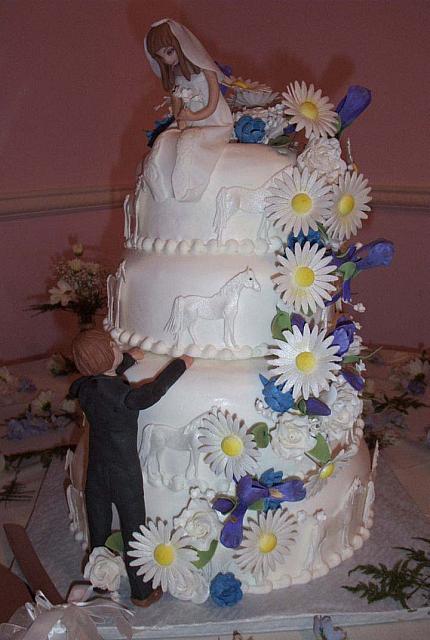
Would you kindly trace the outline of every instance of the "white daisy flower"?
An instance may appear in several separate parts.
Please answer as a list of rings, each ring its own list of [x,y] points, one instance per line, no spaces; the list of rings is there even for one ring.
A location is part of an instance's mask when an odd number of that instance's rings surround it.
[[[310,229],[318,230],[317,222],[322,222],[329,214],[332,203],[331,192],[331,186],[326,184],[324,178],[318,179],[318,174],[316,170],[310,174],[306,166],[302,172],[296,167],[283,170],[268,189],[270,194],[266,199],[266,214],[272,221],[274,225],[284,230],[287,235],[292,231],[296,237],[301,230],[306,235]]]
[[[308,88],[304,82],[300,85],[297,81],[287,87],[287,92],[282,94],[284,99],[283,102],[286,107],[285,114],[291,116],[289,124],[296,124],[296,132],[305,129],[305,134],[308,139],[313,134],[317,136],[334,136],[338,130],[339,119],[337,114],[333,109],[334,105],[330,103],[328,97],[322,97],[322,90],[315,91],[313,83]]]
[[[362,220],[367,219],[370,208],[366,203],[372,199],[369,195],[371,189],[368,185],[368,180],[364,178],[362,174],[359,175],[355,172],[347,172],[344,176],[340,176],[338,185],[333,185],[333,201],[330,213],[326,221],[326,228],[328,235],[337,240],[342,241],[351,237],[351,235],[355,235],[362,226]]]
[[[293,251],[287,247],[285,251],[285,256],[278,256],[279,272],[273,278],[276,288],[282,299],[288,305],[292,305],[293,309],[298,312],[308,313],[308,309],[315,314],[317,307],[325,309],[324,300],[331,300],[331,293],[337,289],[332,283],[339,278],[332,273],[336,270],[336,265],[332,263],[331,255],[326,256],[326,248],[319,248],[317,243],[306,242],[302,248],[300,243],[296,243]]]
[[[286,509],[278,509],[274,511],[270,510],[265,514],[261,512],[258,517],[258,523],[252,520],[247,521],[250,528],[244,528],[244,539],[234,558],[241,569],[252,572],[260,580],[266,577],[270,572],[275,570],[279,564],[283,564],[292,544],[294,543],[297,532],[297,522],[294,516]]]
[[[199,440],[201,444],[200,450],[205,454],[205,461],[216,475],[223,475],[229,480],[238,479],[247,474],[253,474],[257,469],[257,464],[260,454],[252,435],[247,433],[247,426],[236,416],[232,416],[227,412],[218,411],[207,414],[203,419],[203,425],[200,429]]]
[[[46,391],[41,391],[36,398],[32,401],[30,406],[32,414],[36,416],[44,416],[49,415],[52,409],[53,401],[53,391],[50,390]]]
[[[137,575],[142,575],[144,582],[152,580],[153,589],[160,585],[163,591],[174,592],[177,580],[193,582],[193,575],[196,570],[192,562],[198,559],[196,552],[192,549],[186,547],[191,544],[191,539],[185,535],[183,530],[179,529],[172,533],[170,527],[162,521],[155,523],[149,520],[148,527],[140,526],[140,532],[133,532],[134,540],[128,544],[133,549],[127,552],[128,556],[136,558],[129,563],[133,566],[138,566]]]
[[[50,297],[50,304],[55,304],[59,303],[63,306],[67,306],[69,302],[76,299],[76,295],[72,287],[69,283],[62,279],[57,282],[57,286],[49,289]]]
[[[334,372],[340,369],[338,362],[342,359],[335,353],[339,350],[337,345],[332,346],[333,336],[326,337],[326,331],[322,330],[319,334],[317,325],[310,331],[309,325],[306,323],[302,334],[297,326],[293,326],[291,331],[284,331],[285,341],[275,339],[277,346],[268,351],[277,359],[270,362],[273,366],[272,374],[279,377],[277,381],[278,386],[282,385],[285,390],[292,388],[292,394],[296,401],[302,393],[304,399],[308,399],[310,394],[317,397],[322,389],[328,389],[330,381],[337,380]]]

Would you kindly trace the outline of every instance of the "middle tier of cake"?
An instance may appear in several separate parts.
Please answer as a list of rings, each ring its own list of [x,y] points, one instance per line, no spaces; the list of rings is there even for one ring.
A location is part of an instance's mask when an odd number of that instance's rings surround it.
[[[272,343],[271,322],[281,301],[274,289],[272,278],[277,271],[274,252],[259,255],[255,253],[243,254],[167,255],[154,252],[147,253],[137,250],[128,250],[116,276],[112,276],[109,285],[109,315],[104,325],[122,345],[136,346],[158,354],[179,355],[185,353],[195,357],[226,360],[259,357],[267,354],[267,345]]]

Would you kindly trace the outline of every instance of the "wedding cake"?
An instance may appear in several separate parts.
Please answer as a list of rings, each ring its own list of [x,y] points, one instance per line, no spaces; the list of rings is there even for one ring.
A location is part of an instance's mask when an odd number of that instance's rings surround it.
[[[218,82],[230,83],[231,124],[226,142],[225,130],[214,138],[212,130],[229,126],[221,94],[215,111],[222,111],[221,124],[195,120],[186,128],[171,126],[155,140],[134,191],[125,201],[125,255],[116,273],[108,278],[109,311],[104,326],[124,349],[137,346],[146,352],[145,359],[130,370],[131,382],[150,378],[172,358],[184,353],[196,358],[193,365],[160,402],[140,414],[138,444],[144,481],[147,517],[130,552],[142,575],[178,598],[202,602],[229,580],[242,591],[260,593],[306,582],[323,575],[362,546],[372,525],[377,450],[371,460],[363,438],[362,399],[364,359],[356,315],[365,309],[351,295],[351,281],[365,268],[390,264],[392,243],[380,240],[365,246],[349,242],[369,213],[370,189],[349,155],[343,159],[339,139],[342,129],[370,102],[370,91],[353,86],[336,110],[313,86],[293,82],[280,97],[263,85],[229,78],[213,67],[182,25],[167,21],[186,56],[196,66],[216,73]],[[176,77],[176,95],[190,113],[200,113],[206,102],[192,73],[189,81]]]

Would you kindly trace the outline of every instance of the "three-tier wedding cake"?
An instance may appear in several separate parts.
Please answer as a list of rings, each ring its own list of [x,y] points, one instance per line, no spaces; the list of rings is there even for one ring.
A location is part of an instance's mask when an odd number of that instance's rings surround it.
[[[328,572],[362,545],[371,528],[377,450],[371,464],[361,421],[364,357],[354,314],[364,309],[351,295],[351,282],[363,269],[391,262],[392,244],[381,240],[365,246],[348,243],[369,213],[370,189],[349,155],[344,161],[338,135],[347,124],[352,101],[356,114],[370,102],[370,91],[353,86],[337,109],[311,85],[292,83],[281,97],[262,85],[232,79],[230,83],[232,112],[229,144],[211,130],[228,126],[224,110],[222,124],[194,121],[188,127],[172,126],[156,139],[133,193],[125,200],[125,254],[117,272],[108,279],[109,311],[104,327],[123,348],[138,346],[147,353],[142,363],[132,369],[132,381],[150,378],[172,357],[185,353],[194,357],[196,362],[159,403],[140,414],[138,443],[144,480],[147,516],[131,552],[144,580],[151,578],[176,597],[201,602],[228,576],[245,591],[259,593],[306,582]],[[176,95],[191,113],[201,113],[208,98],[202,97],[194,74],[188,82],[176,75]],[[180,31],[172,29],[186,56],[201,69],[213,69]]]

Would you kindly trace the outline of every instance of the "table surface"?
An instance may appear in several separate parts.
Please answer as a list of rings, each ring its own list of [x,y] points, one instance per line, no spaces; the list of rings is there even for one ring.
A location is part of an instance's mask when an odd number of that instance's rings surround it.
[[[408,495],[409,504],[417,506],[421,516],[430,516],[429,468],[430,448],[424,443],[426,429],[430,424],[430,408],[426,407],[415,411],[411,410],[407,417],[408,429],[401,440],[384,450],[384,461],[390,468]],[[39,506],[38,497],[47,473],[37,460],[30,460],[23,465],[20,478],[30,496],[28,500],[15,503],[0,501],[0,522],[13,521],[26,525],[34,511],[30,531]],[[370,639],[381,640],[388,638],[392,640],[413,638],[417,640],[430,639],[430,619],[401,622],[348,627],[345,620],[341,620],[343,628],[348,628],[348,639],[353,640]],[[46,361],[38,361],[8,367],[13,374],[32,378],[39,390],[53,389],[60,402],[71,380],[63,378],[53,378],[46,368]],[[377,364],[369,366],[369,373],[378,388],[386,388],[388,376],[392,368],[410,360],[413,354],[400,351],[384,350]],[[284,638],[290,640],[313,638],[312,632],[308,629],[293,631],[271,631],[270,634],[259,632],[257,628],[244,629],[242,640],[248,640],[251,633],[254,638]],[[0,406],[0,418],[4,419],[18,414],[28,401],[27,397],[14,404]],[[12,558],[1,532],[0,537],[0,561],[9,566]],[[11,472],[3,469],[0,473],[0,490],[11,478]],[[29,444],[42,448],[53,443],[39,441],[37,445]],[[428,389],[426,396],[420,399],[429,404],[430,394]],[[6,450],[4,438],[0,443],[0,452]],[[204,637],[211,638],[211,632],[205,632]],[[24,450],[27,444],[22,440],[21,444]],[[214,628],[223,632],[222,625]],[[63,440],[67,441],[71,434],[67,434]],[[231,638],[231,633],[221,637]],[[41,438],[37,436],[31,440]]]

